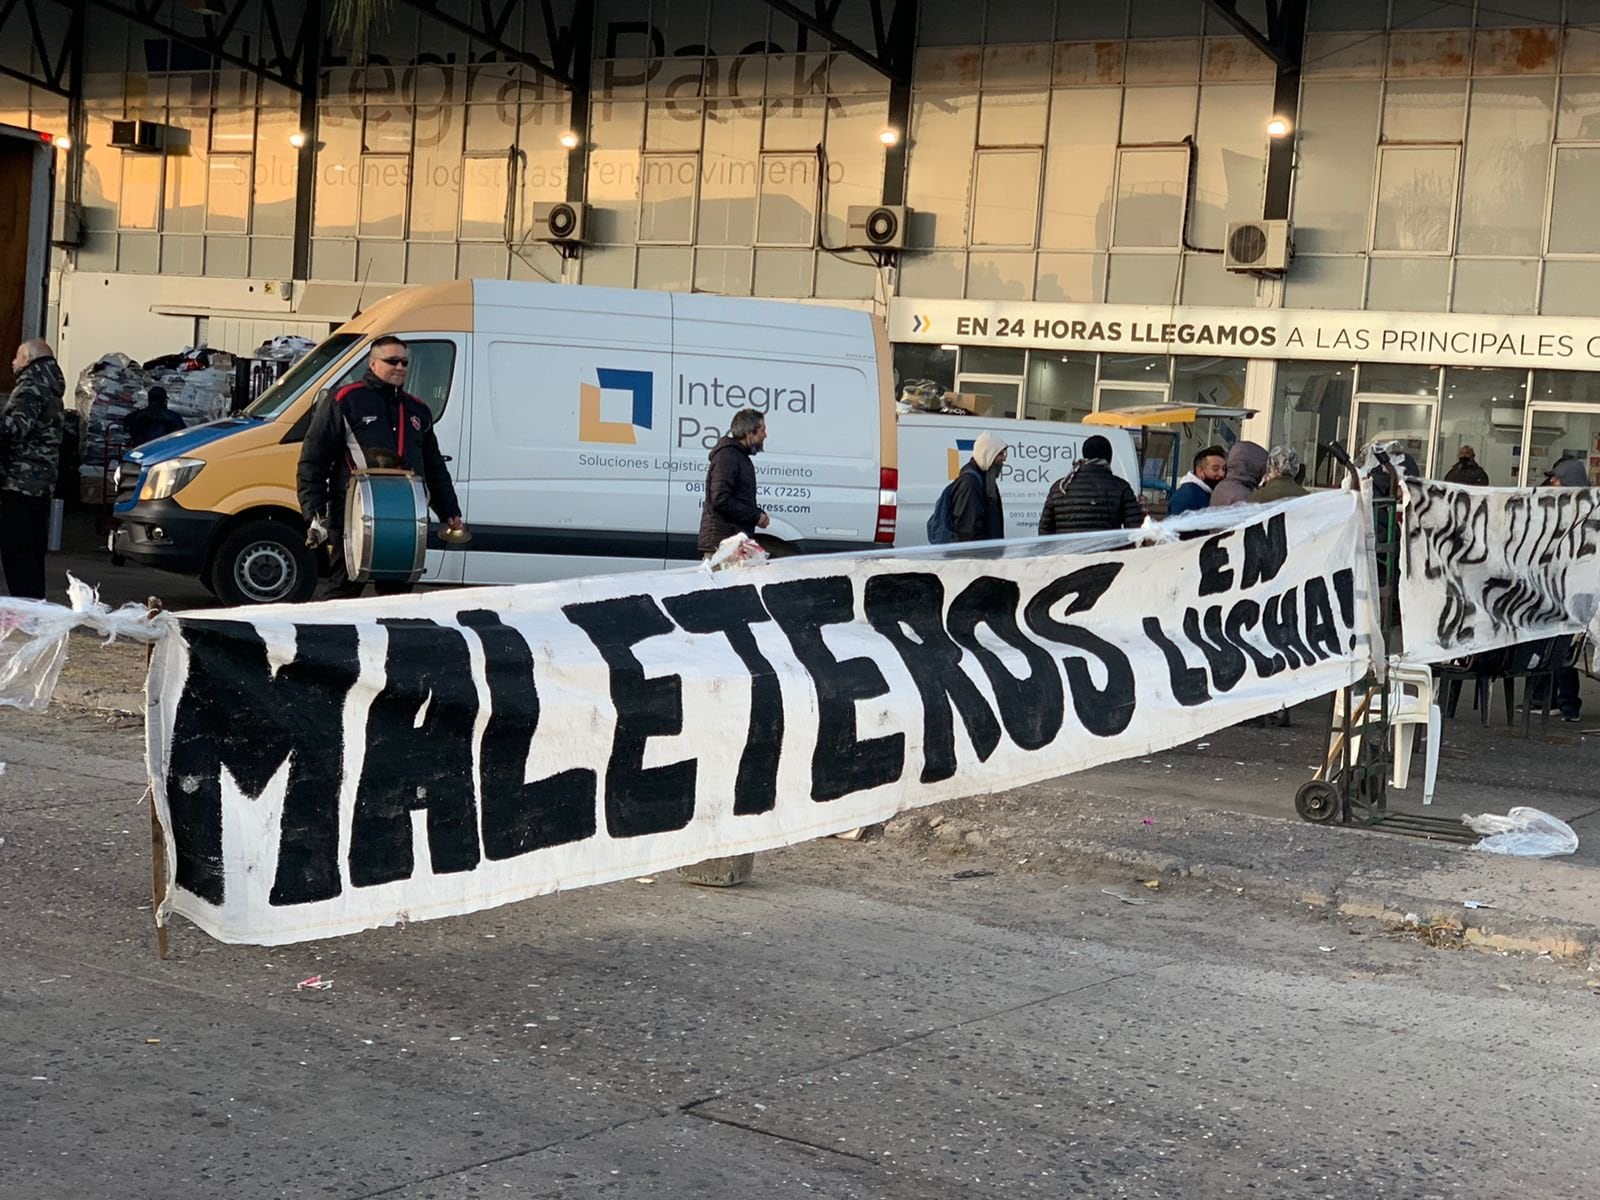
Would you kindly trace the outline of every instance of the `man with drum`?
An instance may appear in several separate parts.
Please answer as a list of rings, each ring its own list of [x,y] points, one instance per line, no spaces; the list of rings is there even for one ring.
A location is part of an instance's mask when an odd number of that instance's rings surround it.
[[[422,479],[429,503],[444,523],[445,536],[464,536],[465,528],[453,483],[433,430],[432,415],[424,402],[403,390],[410,363],[409,347],[396,336],[383,336],[372,342],[364,378],[318,400],[302,446],[297,473],[299,505],[309,526],[308,545],[329,544],[332,551],[329,597],[359,596],[365,586],[348,578],[343,547],[346,494],[353,470],[401,468]],[[412,583],[399,580],[379,580],[374,585],[378,595],[410,592]]]

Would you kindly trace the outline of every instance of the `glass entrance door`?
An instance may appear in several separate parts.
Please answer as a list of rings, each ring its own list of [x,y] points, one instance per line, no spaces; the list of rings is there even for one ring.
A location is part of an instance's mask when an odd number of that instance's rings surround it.
[[[1515,448],[1518,468],[1517,482],[1520,487],[1542,485],[1546,472],[1563,457],[1581,457],[1592,482],[1600,471],[1600,408],[1562,406],[1536,402],[1529,405],[1525,413],[1520,445]]]
[[[1355,399],[1351,453],[1357,457],[1372,441],[1399,442],[1417,463],[1426,478],[1433,478],[1433,453],[1437,432],[1438,406],[1436,400],[1420,400],[1413,396],[1358,395]]]

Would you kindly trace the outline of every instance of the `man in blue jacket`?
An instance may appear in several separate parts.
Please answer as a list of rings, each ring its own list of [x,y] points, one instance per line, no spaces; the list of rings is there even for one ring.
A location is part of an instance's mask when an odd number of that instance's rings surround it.
[[[1182,478],[1169,499],[1167,511],[1169,516],[1209,507],[1212,489],[1226,475],[1226,450],[1217,444],[1201,449],[1193,458],[1193,470]]]

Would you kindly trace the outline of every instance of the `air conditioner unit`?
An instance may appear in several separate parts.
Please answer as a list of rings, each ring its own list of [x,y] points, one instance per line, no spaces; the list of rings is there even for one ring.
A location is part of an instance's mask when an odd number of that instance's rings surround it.
[[[1493,431],[1498,432],[1520,434],[1523,428],[1525,411],[1521,406],[1507,405],[1492,405],[1490,412],[1490,424]],[[1566,425],[1551,423],[1552,413],[1537,413],[1530,431],[1531,437],[1547,439],[1564,436],[1566,432]]]
[[[848,207],[846,247],[874,250],[899,250],[905,247],[907,222],[912,210],[902,205],[853,205]]]
[[[189,134],[187,130],[159,123],[142,120],[111,121],[110,146],[117,148],[148,153],[181,152],[187,149],[189,142]]]
[[[1231,223],[1227,226],[1224,247],[1224,266],[1228,271],[1261,275],[1280,275],[1287,270],[1293,253],[1290,224],[1287,220],[1278,219]]]
[[[533,208],[531,236],[536,240],[566,246],[582,244],[584,240],[587,206],[581,202],[564,202],[536,204]]]

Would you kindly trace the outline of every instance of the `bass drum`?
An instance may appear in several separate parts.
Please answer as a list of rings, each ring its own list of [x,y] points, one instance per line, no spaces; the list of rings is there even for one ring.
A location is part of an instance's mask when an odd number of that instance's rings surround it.
[[[421,577],[424,565],[428,524],[427,498],[421,481],[408,471],[376,469],[353,474],[346,497],[343,550],[348,577],[354,584],[375,581],[412,583]]]

